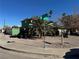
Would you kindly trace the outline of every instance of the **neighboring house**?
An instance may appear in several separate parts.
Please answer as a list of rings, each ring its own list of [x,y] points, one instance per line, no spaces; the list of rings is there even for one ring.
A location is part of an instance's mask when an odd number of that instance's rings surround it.
[[[21,21],[21,26],[24,27],[28,27],[36,25],[34,24],[34,20],[38,20],[38,17],[34,17],[30,18],[27,18]]]
[[[2,29],[0,29],[0,34],[2,31]]]
[[[2,29],[2,33],[4,33],[4,31],[6,30]]]
[[[28,27],[30,22],[31,22],[31,19],[27,19],[29,18],[22,20],[21,22],[21,26],[24,27]]]
[[[11,36],[15,36],[19,35],[20,31],[20,27],[16,26],[13,26],[11,30]]]
[[[64,29],[58,29],[59,33],[59,36],[61,36],[63,32],[66,32],[68,30]]]
[[[79,30],[76,30],[76,33],[79,37]]]

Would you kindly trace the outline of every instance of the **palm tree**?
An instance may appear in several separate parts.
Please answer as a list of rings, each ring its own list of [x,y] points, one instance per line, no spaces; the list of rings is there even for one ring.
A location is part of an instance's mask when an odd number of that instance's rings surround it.
[[[35,19],[33,24],[36,26],[36,30],[39,36],[39,38],[41,38],[43,33],[43,27],[44,21],[39,18],[36,20]]]

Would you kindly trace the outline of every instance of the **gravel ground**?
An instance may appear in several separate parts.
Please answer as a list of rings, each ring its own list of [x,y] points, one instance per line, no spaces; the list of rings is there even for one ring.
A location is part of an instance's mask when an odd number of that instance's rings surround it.
[[[63,40],[64,44],[62,46],[61,41],[61,37],[52,37],[46,36],[45,39],[45,46],[48,48],[68,48],[75,47],[79,46],[79,36],[70,36],[67,38],[63,38]],[[44,47],[44,39],[43,38],[41,39],[24,39],[20,38],[22,39],[16,38],[10,38],[9,35],[3,35],[1,32],[0,35],[0,39],[8,40],[13,41],[15,41],[15,43],[22,44],[30,46],[39,47]]]

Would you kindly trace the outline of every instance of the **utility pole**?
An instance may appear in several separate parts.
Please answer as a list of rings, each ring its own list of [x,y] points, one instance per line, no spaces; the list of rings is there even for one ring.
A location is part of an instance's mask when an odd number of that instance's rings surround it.
[[[5,40],[5,33],[4,35],[5,29],[5,18],[3,21],[3,37]]]
[[[46,47],[45,44],[45,28],[46,30],[45,25],[45,20],[44,22],[44,49]]]
[[[3,27],[5,28],[5,18],[4,21]]]
[[[46,32],[45,33],[46,28],[45,24],[46,26],[46,21],[48,21],[43,18],[47,17],[51,17],[52,13],[52,10],[49,11],[49,12],[43,15],[42,14],[42,19],[44,22],[44,44],[43,48],[47,47],[46,46],[45,40],[45,36]]]

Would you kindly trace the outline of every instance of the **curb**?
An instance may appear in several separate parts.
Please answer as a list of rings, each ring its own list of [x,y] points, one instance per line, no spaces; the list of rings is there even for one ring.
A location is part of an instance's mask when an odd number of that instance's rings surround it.
[[[10,51],[21,53],[26,53],[24,54],[28,53],[26,54],[32,54],[44,56],[52,56],[56,58],[63,58],[64,55],[60,56],[62,55],[53,54],[47,53],[42,53],[29,51],[25,51],[13,48],[11,48],[4,46],[0,46],[0,48],[5,50]]]
[[[1,46],[0,47],[0,48],[6,50],[15,52],[22,53],[34,54],[38,55],[49,56],[53,56],[58,58],[62,58],[60,56],[53,54],[49,54],[37,53],[29,52],[20,50],[8,48]]]

